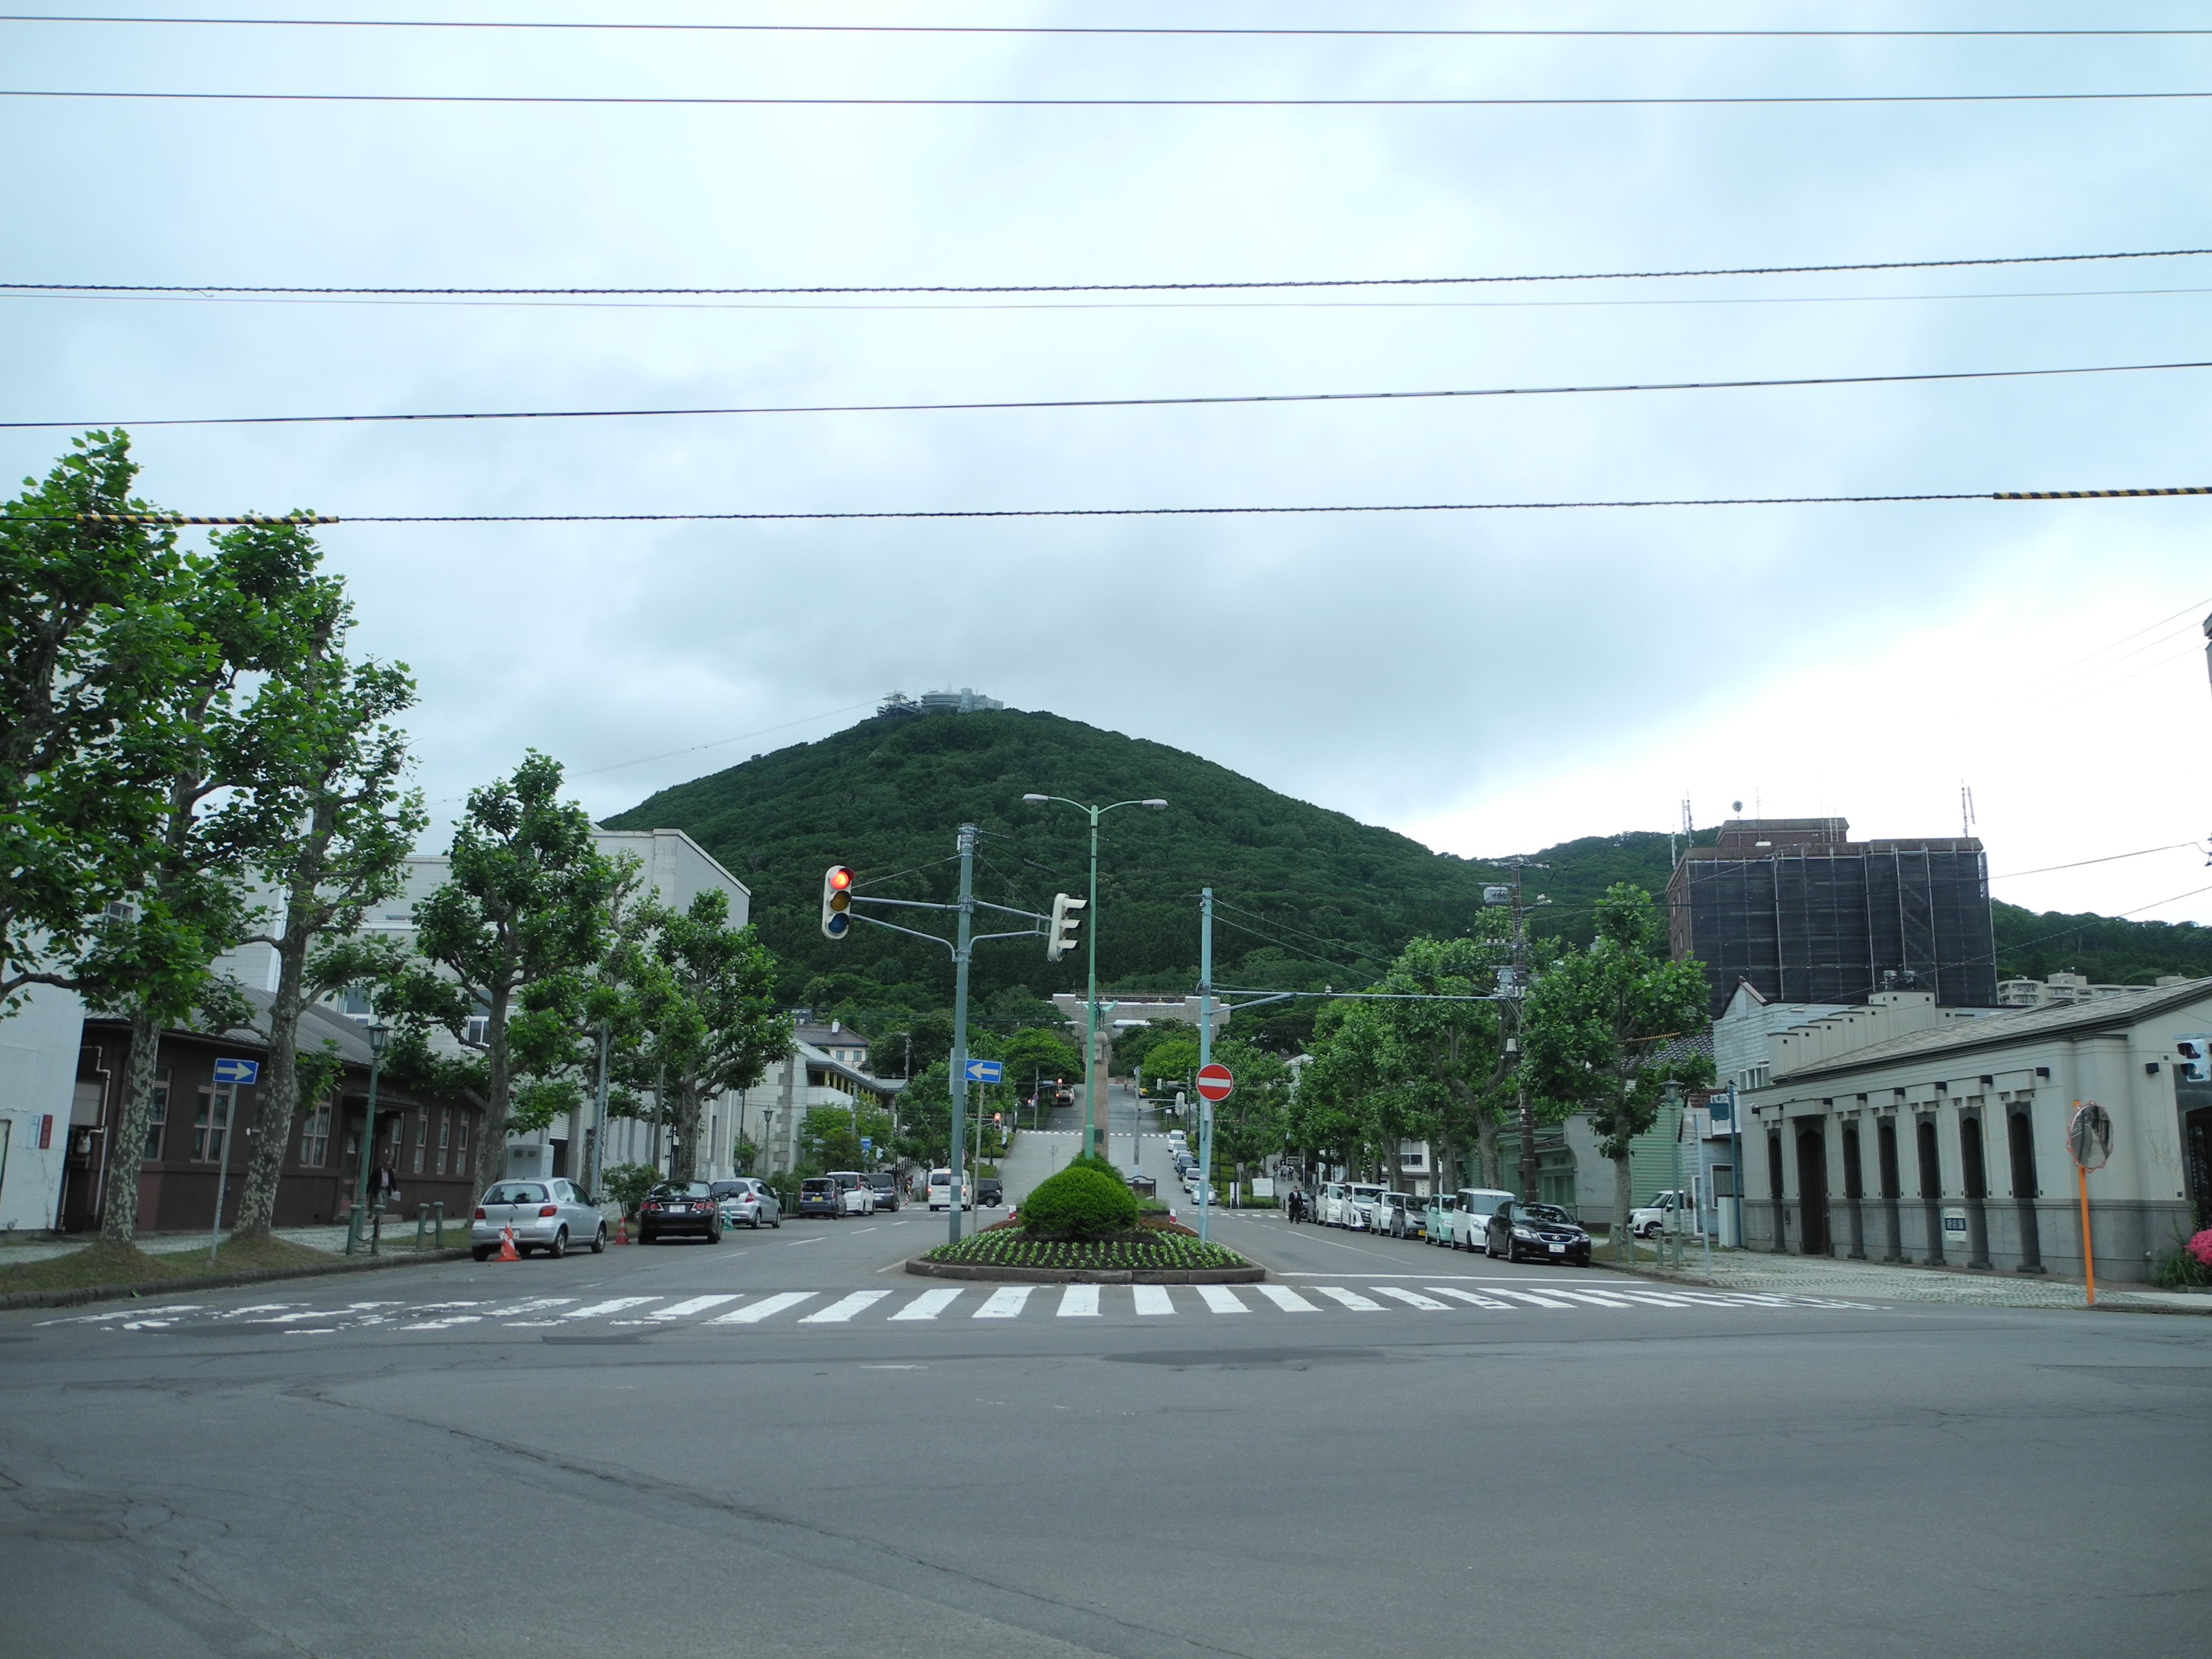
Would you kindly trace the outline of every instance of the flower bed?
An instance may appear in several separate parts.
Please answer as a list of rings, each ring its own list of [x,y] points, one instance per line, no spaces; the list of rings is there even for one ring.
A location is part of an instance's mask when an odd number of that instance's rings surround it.
[[[1245,1268],[1251,1266],[1243,1256],[1218,1244],[1204,1243],[1181,1230],[1145,1228],[1102,1239],[1081,1242],[1033,1238],[1015,1226],[989,1229],[927,1251],[921,1261],[975,1267],[1066,1271],[1146,1272]]]

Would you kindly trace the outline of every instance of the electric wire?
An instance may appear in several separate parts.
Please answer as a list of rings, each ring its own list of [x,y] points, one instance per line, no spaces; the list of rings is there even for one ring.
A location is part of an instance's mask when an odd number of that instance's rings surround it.
[[[2190,103],[2212,100],[2212,90],[2186,89],[2045,92],[1696,94],[1414,97],[1039,96],[723,95],[374,93],[58,88],[3,88],[0,99],[58,101],[535,107],[661,108],[1148,109],[1409,108],[1436,109],[1856,106],[2139,103]]]
[[[623,762],[572,772],[567,775],[578,778],[592,776],[725,746],[730,744],[830,718],[872,705],[868,702],[861,702],[722,738]]]
[[[801,404],[162,417],[141,419],[0,421],[0,430],[123,429],[189,427],[473,422],[533,420],[580,420],[763,416],[1000,412],[1476,400],[1520,398],[1946,383],[2188,371],[2212,368],[2212,359],[2170,362],[1844,375],[1340,392],[1203,394],[1086,398],[1051,398],[838,404]]]
[[[2126,854],[2108,855],[2027,871],[2009,872],[1988,878],[1990,881],[2007,880],[2149,855],[2167,851],[2188,848],[2202,850],[2196,841],[2169,844]]]
[[[434,287],[0,283],[0,292],[41,292],[73,294],[505,297],[634,297],[1103,293],[1294,289],[1524,284],[1542,283],[1674,280],[1705,277],[1832,274],[2112,262],[2206,256],[2212,246],[2127,251],[1740,266],[1498,275],[1234,280],[1180,280],[1146,283],[828,285],[722,287],[680,286]]]

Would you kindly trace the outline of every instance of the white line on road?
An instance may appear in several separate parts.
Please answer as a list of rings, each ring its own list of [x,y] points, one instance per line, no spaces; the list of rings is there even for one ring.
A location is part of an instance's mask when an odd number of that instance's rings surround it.
[[[1135,1313],[1139,1316],[1172,1315],[1176,1311],[1169,1290],[1163,1285],[1137,1285],[1133,1287]]]
[[[1240,1314],[1252,1310],[1226,1285],[1202,1285],[1194,1287],[1210,1311],[1218,1314]]]
[[[578,1320],[601,1316],[644,1304],[658,1299],[655,1296],[617,1297],[590,1304],[574,1310],[561,1316],[563,1320]]]
[[[1322,1311],[1319,1308],[1299,1295],[1290,1287],[1263,1284],[1255,1287],[1279,1309],[1286,1312]]]
[[[798,1322],[848,1322],[857,1314],[892,1293],[885,1290],[869,1290],[850,1293],[830,1305],[806,1316]]]
[[[1027,1285],[1009,1285],[994,1291],[972,1317],[978,1318],[1011,1318],[1019,1316],[1034,1287]]]
[[[687,1319],[738,1299],[736,1294],[717,1294],[697,1297],[663,1308],[647,1316],[651,1321],[663,1322]]]
[[[1613,1308],[1635,1307],[1637,1304],[1625,1297],[1607,1292],[1579,1289],[1556,1288],[1550,1293],[1603,1306]]]
[[[1354,1310],[1365,1311],[1382,1311],[1382,1304],[1341,1286],[1318,1285],[1311,1287],[1320,1294],[1326,1296]]]
[[[1071,1284],[1064,1290],[1057,1312],[1060,1317],[1078,1317],[1097,1316],[1099,1313],[1099,1288],[1097,1285]]]
[[[1401,1287],[1379,1285],[1370,1286],[1377,1294],[1391,1297],[1423,1310],[1449,1311],[1447,1304],[1433,1298]]]
[[[706,1322],[714,1325],[754,1323],[813,1298],[815,1292],[786,1292],[770,1296],[762,1301],[718,1316]]]
[[[934,1320],[963,1293],[959,1288],[925,1290],[903,1308],[890,1316],[892,1321],[915,1320]]]
[[[1441,1285],[1431,1285],[1425,1287],[1439,1295],[1455,1298],[1472,1305],[1495,1310],[1511,1310],[1511,1304],[1463,1290]]]
[[[526,1299],[504,1307],[488,1310],[483,1316],[493,1318],[508,1318],[569,1305],[577,1298],[570,1297],[538,1297]]]
[[[1574,1310],[1578,1304],[1553,1297],[1492,1285],[1485,1287],[1493,1293],[1531,1303],[1538,1306],[1553,1310]]]

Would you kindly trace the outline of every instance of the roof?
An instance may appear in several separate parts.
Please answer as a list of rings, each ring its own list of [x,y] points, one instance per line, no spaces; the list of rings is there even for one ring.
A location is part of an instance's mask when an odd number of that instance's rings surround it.
[[[1972,1052],[2038,1037],[2130,1026],[2146,1018],[2212,997],[2212,977],[2196,979],[2181,985],[2039,1008],[1981,1014],[1890,1038],[1777,1075],[1776,1081],[1815,1077],[1925,1054]]]
[[[1715,1058],[1715,1039],[1712,1029],[1709,1024],[1698,1032],[1675,1037],[1663,1044],[1654,1057],[1655,1061],[1663,1064],[1692,1055],[1700,1055],[1710,1061]]]
[[[298,1044],[302,1054],[321,1052],[326,1046],[334,1047],[344,1060],[367,1069],[373,1057],[365,1024],[322,1005],[311,1003],[302,1009],[298,1033]],[[167,1028],[162,1035],[264,1052],[269,1041],[265,1030],[240,1026],[216,1033],[184,1026]],[[273,993],[240,986],[241,994],[265,1018],[275,1000]],[[128,1024],[127,1018],[118,1014],[87,1016],[89,1022]]]

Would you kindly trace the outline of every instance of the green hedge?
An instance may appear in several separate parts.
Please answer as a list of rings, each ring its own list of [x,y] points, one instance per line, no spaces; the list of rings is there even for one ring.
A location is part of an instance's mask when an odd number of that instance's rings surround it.
[[[1097,1240],[1137,1226],[1140,1212],[1138,1200],[1121,1181],[1093,1167],[1079,1165],[1063,1170],[1040,1183],[1020,1204],[1018,1212],[1024,1231],[1033,1237],[1072,1241]]]

